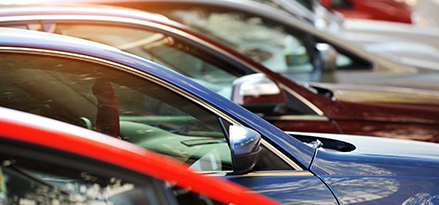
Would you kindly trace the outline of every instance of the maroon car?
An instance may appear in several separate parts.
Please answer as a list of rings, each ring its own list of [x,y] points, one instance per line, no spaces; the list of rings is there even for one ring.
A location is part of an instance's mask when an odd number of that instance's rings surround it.
[[[191,78],[205,86],[240,104],[284,130],[327,133],[338,133],[410,139],[425,141],[439,142],[439,93],[419,90],[383,87],[326,84],[296,83],[270,70],[235,51],[162,16],[143,12],[112,7],[97,8],[93,7],[71,7],[41,6],[39,7],[17,7],[0,9],[0,26],[45,31],[87,39],[110,45],[120,49],[154,61]],[[306,48],[315,54],[309,59],[295,59],[306,63],[324,63],[325,55],[331,54],[320,47]]]

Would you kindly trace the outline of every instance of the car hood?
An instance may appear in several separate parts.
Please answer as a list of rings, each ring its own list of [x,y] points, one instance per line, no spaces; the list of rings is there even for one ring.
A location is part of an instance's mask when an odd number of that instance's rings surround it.
[[[389,138],[379,137],[365,136],[334,134],[311,133],[299,132],[286,132],[296,138],[304,137],[310,140],[319,140],[323,142],[323,146],[319,149],[332,152],[341,150],[335,150],[329,147],[329,143],[339,143],[337,144],[346,143],[353,146],[353,150],[349,150],[349,153],[367,155],[374,155],[394,157],[415,158],[432,159],[437,160],[439,155],[439,144],[433,143],[409,140]],[[328,145],[324,145],[326,141]],[[346,150],[342,151],[346,153]]]
[[[439,92],[424,90],[398,88],[377,86],[333,84],[315,83],[309,83],[308,86],[321,93],[325,93],[326,96],[331,93],[330,97],[350,112],[355,119],[373,121],[398,122],[412,123],[439,124]]]

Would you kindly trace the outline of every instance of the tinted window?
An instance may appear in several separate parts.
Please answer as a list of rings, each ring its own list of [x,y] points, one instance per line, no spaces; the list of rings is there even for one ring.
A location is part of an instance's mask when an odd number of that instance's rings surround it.
[[[84,171],[74,170],[66,168],[28,161],[24,164],[22,160],[14,161],[17,165],[1,166],[0,171],[2,187],[0,200],[5,204],[102,204],[124,204],[128,205],[135,204],[156,204],[151,184],[144,183],[141,185],[128,181],[116,176],[110,177],[101,176]],[[9,159],[2,163],[13,163]]]
[[[224,135],[218,121],[218,117],[189,100],[163,87],[142,78],[111,68],[91,63],[70,59],[54,57],[33,55],[0,53],[0,106],[16,109],[55,119],[101,132],[105,134],[125,140],[166,155],[191,165],[196,168],[207,171],[231,171],[231,162],[230,151]]]
[[[1,150],[0,159],[0,204],[73,204],[77,205],[90,204],[114,205],[161,204],[222,204],[209,198],[187,190],[139,173],[104,163],[72,155],[66,155],[62,152],[47,153],[54,150],[43,148],[44,152],[33,150],[29,147],[18,149],[9,147]],[[13,151],[13,154],[6,154],[5,150]]]

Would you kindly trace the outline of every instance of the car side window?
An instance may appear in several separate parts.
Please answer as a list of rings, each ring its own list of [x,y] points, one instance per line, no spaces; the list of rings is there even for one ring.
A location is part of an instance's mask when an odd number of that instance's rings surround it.
[[[140,201],[143,204],[152,204],[156,203],[153,197],[148,197],[148,192],[154,196],[153,191],[152,183],[144,183],[140,185],[136,183],[126,181],[119,177],[103,177],[83,171],[75,170],[53,166],[48,166],[47,164],[28,161],[25,166],[16,165],[11,163],[22,164],[22,160],[5,160],[1,162],[11,165],[0,167],[1,180],[0,199],[4,204],[87,204],[91,203],[108,204],[125,204],[130,205]]]
[[[226,137],[222,130],[217,116],[204,108],[180,95],[138,76],[112,68],[88,62],[71,59],[41,55],[0,53],[0,106],[19,110],[55,119],[96,131],[131,142],[140,146],[163,154],[188,164],[197,169],[205,171],[231,171],[231,154]]]
[[[171,18],[191,27],[208,36],[232,48],[258,62],[275,72],[282,73],[294,73],[311,72],[314,68],[311,62],[311,59],[301,35],[288,30],[283,26],[259,17],[237,11],[209,11],[208,9],[194,8],[186,9],[172,9],[159,12],[166,14]]]
[[[190,204],[214,204],[216,205],[223,204],[216,201],[188,190],[154,178],[114,166],[95,161],[85,160],[78,162],[69,158],[51,158],[52,162],[43,161],[35,158],[47,155],[38,155],[42,152],[32,152],[33,156],[31,158],[18,156],[17,155],[1,154],[0,159],[0,204],[69,204],[73,205],[88,204],[131,205],[142,204],[146,205],[153,204],[177,204],[181,205]],[[29,151],[20,151],[20,156]],[[59,163],[58,159],[62,159],[64,163]]]

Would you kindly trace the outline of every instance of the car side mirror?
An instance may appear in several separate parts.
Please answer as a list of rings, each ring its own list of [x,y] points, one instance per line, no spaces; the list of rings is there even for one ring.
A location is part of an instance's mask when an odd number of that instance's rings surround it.
[[[237,79],[233,82],[232,101],[238,104],[255,113],[263,116],[272,115],[280,115],[286,112],[285,110],[288,100],[285,93],[276,82],[272,80],[262,73],[258,73],[241,77]]]
[[[318,51],[319,61],[320,67],[323,72],[331,72],[336,70],[337,68],[336,61],[338,54],[337,50],[332,46],[326,43],[317,43],[316,48]]]
[[[231,150],[232,154],[232,158],[233,168],[235,174],[243,174],[248,172],[252,170],[252,169],[260,159],[261,149],[260,145],[261,137],[259,133],[251,129],[242,126],[234,125],[230,125],[229,130],[229,143]]]

